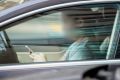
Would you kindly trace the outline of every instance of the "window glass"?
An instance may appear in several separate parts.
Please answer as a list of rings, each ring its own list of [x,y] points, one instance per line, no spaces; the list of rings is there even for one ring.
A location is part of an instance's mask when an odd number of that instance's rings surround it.
[[[118,46],[117,47],[116,54],[115,55],[115,59],[120,59],[120,30],[118,36],[118,41],[116,41]],[[119,25],[118,24],[118,26],[119,26]]]
[[[114,22],[116,15],[117,10],[114,5],[107,4],[109,5],[100,5],[82,6],[78,6],[74,7],[64,8],[57,10],[52,11],[45,13],[48,15],[45,15],[37,14],[37,16],[33,16],[34,18],[6,29],[7,35],[9,36],[10,40],[11,43],[17,55],[18,59],[20,63],[38,62],[42,62],[61,61],[74,61],[89,60],[106,59],[107,52],[113,27]]]
[[[9,32],[11,39],[16,39],[14,40],[19,39],[24,39],[22,40],[29,39],[39,39],[57,37],[55,38],[59,37],[58,38],[62,36],[63,36],[62,27],[61,28],[62,24],[62,18],[61,13],[54,13],[52,14],[36,18],[20,24],[15,26],[14,27],[7,30]],[[58,17],[55,17],[56,16]],[[15,34],[16,33],[18,34]]]

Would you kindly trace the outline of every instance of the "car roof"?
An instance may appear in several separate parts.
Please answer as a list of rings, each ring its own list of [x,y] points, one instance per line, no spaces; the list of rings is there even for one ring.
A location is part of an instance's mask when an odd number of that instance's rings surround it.
[[[84,1],[113,1],[111,0],[33,0],[29,1],[19,5],[13,7],[2,11],[0,13],[0,23],[1,23],[7,20],[20,15],[25,13],[30,12],[34,10],[36,10],[44,7],[51,6],[59,4],[67,3],[71,2]],[[120,0],[112,0],[115,1],[120,1]]]

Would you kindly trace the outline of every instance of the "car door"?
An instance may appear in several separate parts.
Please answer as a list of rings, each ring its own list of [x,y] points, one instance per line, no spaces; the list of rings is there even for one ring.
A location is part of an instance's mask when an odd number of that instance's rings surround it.
[[[103,67],[97,70],[99,71],[99,70],[108,68],[109,64],[113,65],[115,64],[119,64],[120,60],[111,60],[116,58],[113,56],[116,54],[116,50],[118,42],[119,34],[119,14],[119,3],[117,2],[112,2],[108,1],[104,2],[98,1],[99,2],[93,1],[89,1],[81,2],[83,1],[79,1],[77,2],[72,2],[51,6],[46,7],[41,9],[26,13],[16,17],[12,18],[14,22],[10,21],[10,22],[3,26],[1,26],[1,30],[4,30],[8,36],[10,40],[11,45],[16,53],[17,57],[18,57],[19,63],[9,64],[11,63],[3,64],[1,62],[0,71],[0,79],[3,80],[80,80],[82,79],[85,72],[91,69],[93,69],[97,67]],[[102,79],[97,77],[91,77],[93,78],[97,78],[100,80],[106,80],[106,78]],[[89,74],[83,78],[87,78],[90,79]],[[97,76],[97,72],[93,73],[90,74]],[[4,21],[1,25],[5,23]]]

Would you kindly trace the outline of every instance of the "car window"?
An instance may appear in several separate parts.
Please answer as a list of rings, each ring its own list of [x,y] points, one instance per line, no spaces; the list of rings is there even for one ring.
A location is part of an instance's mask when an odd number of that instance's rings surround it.
[[[97,60],[106,59],[106,57],[110,40],[116,14],[117,10],[115,6],[116,5],[107,4],[105,5],[97,5],[79,6],[64,8],[58,9],[51,11],[46,12],[43,14],[39,14],[32,16],[32,19],[23,22],[19,24],[13,26],[7,29],[6,30],[7,34],[10,39],[12,45],[17,55],[18,59],[20,63],[24,63],[43,62],[64,61],[78,61],[93,60]]]

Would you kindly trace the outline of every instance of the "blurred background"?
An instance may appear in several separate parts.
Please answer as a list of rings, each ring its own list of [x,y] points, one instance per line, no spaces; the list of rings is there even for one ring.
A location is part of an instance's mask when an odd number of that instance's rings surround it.
[[[31,1],[29,0],[0,0],[0,11],[11,7],[25,2],[27,1]]]

